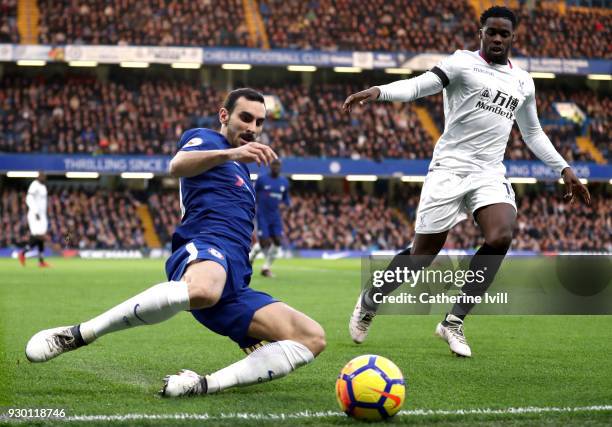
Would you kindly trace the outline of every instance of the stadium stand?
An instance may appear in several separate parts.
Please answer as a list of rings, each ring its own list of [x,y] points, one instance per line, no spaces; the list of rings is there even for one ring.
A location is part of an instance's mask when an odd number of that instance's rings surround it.
[[[17,0],[0,0],[0,43],[19,43],[19,35],[17,27]]]
[[[278,48],[289,48],[337,50],[366,50],[450,53],[456,49],[476,49],[478,44],[476,37],[478,27],[476,14],[466,1],[445,0],[433,2],[426,0],[418,0],[409,2],[376,0],[371,2],[327,0],[300,2],[298,8],[279,0],[267,0],[261,3],[266,8],[262,14],[266,22],[272,46]],[[531,10],[525,5],[518,11],[520,24],[514,53],[521,56],[611,58],[609,42],[612,14],[572,9],[564,14],[557,10],[539,7]]]
[[[576,9],[571,9],[562,14],[559,10],[539,7],[531,11],[524,7],[519,11],[519,27],[515,53],[520,56],[550,57],[565,58],[612,58],[612,52],[610,48],[610,42],[612,23],[612,12],[600,13],[592,10]]]
[[[612,252],[612,243],[609,237],[612,232],[612,225],[610,221],[612,210],[604,195],[597,195],[593,197],[591,207],[576,202],[572,204],[564,203],[562,192],[556,191],[538,192],[517,197],[518,217],[512,245],[512,250],[522,250],[539,252],[568,251],[599,251]],[[447,248],[461,249],[474,247],[480,243],[482,238],[480,231],[470,219],[459,224],[449,233],[449,237],[446,243]]]
[[[49,186],[48,212],[49,218],[49,241],[58,249],[70,248],[83,249],[139,249],[145,246],[142,225],[136,213],[137,202],[129,192],[113,191],[101,189],[78,189]],[[26,218],[25,189],[4,188],[1,193],[0,218],[0,247],[5,247],[24,244],[29,235]]]
[[[419,199],[420,186],[404,184],[396,188],[386,198],[354,192],[340,194],[320,191],[298,191],[292,194],[292,206],[284,211],[284,221],[288,247],[298,249],[329,249],[342,250],[399,249],[405,247],[414,237],[414,222]],[[570,205],[563,202],[562,188],[558,186],[537,186],[522,195],[517,195],[518,217],[513,248],[517,250],[551,251],[568,250],[601,250],[612,251],[612,243],[609,238],[612,233],[612,206],[606,202],[606,193],[601,188],[594,190],[592,206],[575,203]],[[154,194],[148,199],[151,210],[156,212],[155,224],[162,241],[168,245],[174,225],[180,216],[177,192]],[[471,218],[457,226],[450,232],[446,245],[447,249],[462,249],[476,247],[482,243],[481,234]]]
[[[259,11],[264,27],[249,22],[249,10],[241,0],[229,0],[221,7],[209,0],[192,3],[169,0],[143,0],[136,9],[126,0],[97,1],[39,0],[40,21],[36,32],[40,43],[49,44],[253,47],[252,31],[264,31],[258,39],[273,48],[444,53],[477,47],[478,14],[469,1],[389,0],[311,0],[300,2],[260,0]],[[56,63],[52,71],[18,72],[16,66],[6,65],[0,80],[0,152],[80,154],[172,154],[182,131],[194,126],[217,127],[217,109],[225,92],[205,84],[203,74],[187,79],[169,70],[138,74],[108,71],[114,66],[100,66],[97,72],[79,73]],[[261,138],[283,157],[336,157],[380,160],[385,158],[426,159],[431,157],[435,141],[416,110],[422,106],[440,132],[445,127],[441,94],[412,104],[383,103],[357,109],[350,116],[339,111],[346,95],[374,84],[374,72],[343,82],[317,72],[299,83],[288,75],[267,86],[259,86],[265,93],[277,96],[283,108],[272,113]],[[288,241],[295,249],[381,249],[400,248],[411,239],[420,186],[401,185],[384,197],[351,192],[296,191],[291,208],[285,210]],[[58,184],[49,189],[50,240],[58,248],[134,249],[146,246],[135,192],[103,189],[76,189]],[[605,192],[595,193],[593,207],[563,204],[558,187],[538,187],[538,193],[528,191],[518,196],[519,220],[514,248],[532,250],[610,250],[611,210]],[[612,161],[612,104],[605,90],[597,92],[562,78],[558,85],[536,82],[539,113],[544,129],[559,152],[569,161]],[[610,39],[612,12],[608,9],[537,7],[530,10],[526,4],[519,9],[520,25],[514,55],[565,58],[612,58]],[[22,244],[26,235],[24,191],[2,186],[0,247]],[[167,246],[180,214],[177,192],[151,191],[141,197],[155,214],[152,218],[159,240]],[[20,43],[18,0],[0,0],[0,43]],[[447,248],[462,248],[478,246],[481,236],[471,221],[465,221],[450,233]],[[505,157],[512,160],[534,160],[515,126],[509,140]],[[574,102],[586,115],[568,120],[560,117],[552,105],[559,102]],[[220,85],[218,76],[212,76],[215,87],[230,87],[230,80]],[[585,149],[584,141],[592,145],[593,150]]]
[[[66,0],[39,0],[41,15],[39,42],[45,44],[144,45],[169,46],[248,46],[248,35],[241,0],[225,0],[222,8],[214,1],[187,2],[166,0],[158,1],[149,0],[139,1],[136,8],[132,2],[117,0],[102,2],[94,0],[85,0],[77,2]]]
[[[297,189],[292,193],[292,206],[283,210],[287,249],[359,250],[398,249],[405,247],[414,237],[414,223],[421,185],[401,184],[381,197],[355,190],[342,193],[316,190]],[[50,240],[56,249],[142,249],[147,247],[141,222],[136,212],[139,197],[145,199],[152,213],[157,234],[164,248],[169,248],[172,233],[181,216],[177,191],[150,191],[146,196],[125,190],[77,189],[56,184],[50,186],[49,200]],[[594,198],[591,207],[580,203],[568,204],[563,202],[562,186],[549,185],[527,186],[517,193],[518,219],[512,248],[516,250],[550,251],[595,250],[612,251],[612,210],[604,184],[591,189]],[[0,191],[0,248],[23,244],[28,236],[26,217],[25,189],[17,189],[11,186]],[[463,249],[477,247],[482,241],[481,234],[471,218],[457,225],[450,233],[446,245],[447,249]]]
[[[146,78],[134,83],[122,80],[99,81],[91,77],[33,78],[7,76],[0,81],[0,152],[19,152],[114,154],[172,154],[178,139],[184,130],[196,126],[217,126],[216,112],[224,94],[216,89],[189,82],[162,78]],[[282,156],[368,158],[372,159],[393,158],[422,159],[431,157],[435,140],[426,132],[415,111],[415,105],[383,103],[358,109],[351,115],[342,113],[340,108],[347,94],[366,86],[347,84],[315,84],[309,87],[293,84],[261,88],[264,92],[278,95],[284,110],[268,122],[262,140],[270,145]],[[557,148],[569,161],[592,160],[590,154],[578,148],[575,138],[583,132],[582,127],[562,120],[552,107],[552,101],[574,101],[587,113],[594,142],[609,156],[610,102],[608,97],[585,91],[547,89],[538,92],[539,110],[547,133]],[[534,159],[515,129],[510,139],[506,157],[513,160]],[[443,130],[442,96],[438,95],[421,101],[430,112],[439,129]]]
[[[280,0],[261,0],[259,13],[265,25],[266,38],[272,48],[286,48],[332,50],[364,50],[450,53],[456,49],[476,49],[477,44],[478,15],[468,1],[442,0],[434,2],[427,0],[376,0],[365,3],[359,0],[315,0],[299,2],[288,2]],[[250,46],[248,22],[241,0],[226,1],[223,8],[216,7],[213,1],[187,3],[168,0],[159,1],[147,0],[139,2],[139,8],[133,8],[128,2],[117,0],[102,2],[90,0],[80,2],[40,0],[41,19],[39,41],[46,44],[74,43],[78,44],[216,46]],[[520,21],[515,52],[519,56],[611,58],[610,33],[612,26],[612,13],[583,8],[568,8],[565,12],[555,8],[538,6],[530,9],[526,3],[517,11]],[[10,11],[15,11],[15,0],[3,0],[2,6]],[[9,26],[11,41],[15,42],[16,32]]]

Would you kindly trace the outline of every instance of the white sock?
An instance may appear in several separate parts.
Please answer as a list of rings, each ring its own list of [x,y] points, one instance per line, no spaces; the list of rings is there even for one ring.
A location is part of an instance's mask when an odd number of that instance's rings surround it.
[[[25,257],[28,258],[37,257],[39,254],[39,250],[37,249],[31,249],[27,251],[26,250]]]
[[[250,252],[249,256],[249,260],[251,264],[253,263],[256,257],[261,251],[261,246],[259,242],[256,242],[253,246]]]
[[[257,349],[243,359],[206,377],[208,388],[207,393],[215,393],[236,386],[244,386],[267,381],[283,377],[294,370],[314,360],[314,355],[306,346],[291,340],[285,340],[267,344]]]
[[[129,299],[98,316],[80,325],[80,332],[85,342],[89,343],[108,333],[146,324],[153,324],[165,321],[181,311],[189,309],[189,299],[187,283],[182,281],[171,281],[158,284]]]
[[[274,261],[278,252],[278,247],[273,244],[271,244],[268,248],[268,250],[265,255],[265,261],[263,266],[262,269],[270,269],[272,264]]]

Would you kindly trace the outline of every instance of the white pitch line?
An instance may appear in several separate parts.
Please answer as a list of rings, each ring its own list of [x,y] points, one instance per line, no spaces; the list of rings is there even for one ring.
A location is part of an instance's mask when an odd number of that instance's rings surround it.
[[[98,421],[115,422],[149,420],[156,421],[174,421],[188,420],[209,421],[232,420],[277,421],[314,418],[339,417],[346,416],[342,413],[334,411],[302,411],[288,414],[260,413],[222,413],[217,415],[188,413],[170,414],[135,414],[113,415],[79,415],[62,418],[55,418],[54,421],[77,422]],[[524,407],[496,409],[487,408],[479,409],[436,410],[420,409],[399,411],[398,415],[403,416],[415,417],[449,415],[520,415],[529,414],[552,413],[593,412],[612,411],[612,405],[597,405],[595,406],[573,407]],[[33,420],[35,418],[25,418],[17,419],[0,416],[0,420],[19,421]]]

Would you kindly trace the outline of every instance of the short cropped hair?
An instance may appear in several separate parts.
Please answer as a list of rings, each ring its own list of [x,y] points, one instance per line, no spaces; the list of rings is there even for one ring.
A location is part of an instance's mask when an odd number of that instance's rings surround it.
[[[231,114],[235,107],[236,103],[239,98],[243,97],[250,101],[256,101],[260,102],[265,105],[264,99],[263,95],[259,92],[251,88],[240,88],[234,90],[229,93],[223,103],[223,107]]]
[[[517,18],[513,11],[505,7],[498,6],[494,6],[484,11],[480,17],[480,22],[481,26],[484,26],[488,18],[502,18],[510,20],[512,24],[513,29],[515,29],[518,23]]]

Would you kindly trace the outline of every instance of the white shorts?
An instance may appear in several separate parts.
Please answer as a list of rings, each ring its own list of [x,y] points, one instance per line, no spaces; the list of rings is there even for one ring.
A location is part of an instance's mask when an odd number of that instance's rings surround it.
[[[497,174],[481,174],[457,175],[447,170],[435,170],[428,173],[421,192],[420,200],[416,216],[415,233],[428,234],[437,233],[446,231],[467,218],[468,213],[474,213],[477,209],[491,204],[504,203],[511,204],[516,211],[515,195],[511,185],[504,176]]]
[[[31,235],[36,236],[46,235],[48,228],[48,220],[46,215],[39,215],[40,219],[36,219],[36,214],[28,214],[27,218],[30,231]]]

